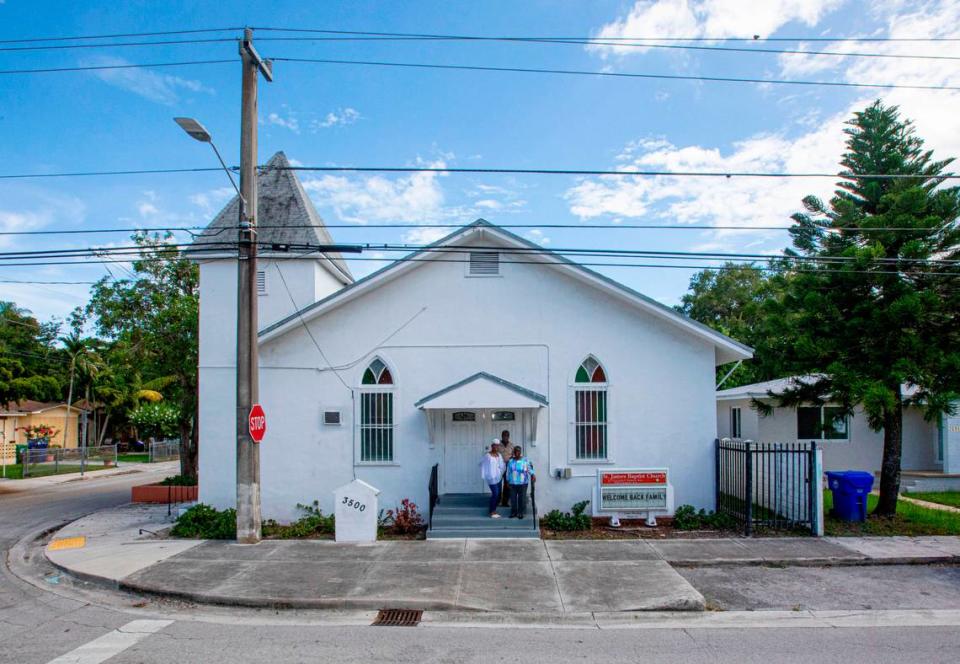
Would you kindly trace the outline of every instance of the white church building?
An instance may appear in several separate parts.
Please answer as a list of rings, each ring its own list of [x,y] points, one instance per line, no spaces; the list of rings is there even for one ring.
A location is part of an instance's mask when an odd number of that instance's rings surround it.
[[[391,508],[407,497],[426,510],[431,469],[437,464],[439,494],[480,494],[486,491],[477,465],[491,440],[507,429],[535,466],[540,514],[594,498],[600,471],[666,469],[674,503],[714,508],[715,366],[751,357],[752,350],[615,281],[481,219],[463,227],[431,245],[356,281],[340,255],[309,253],[295,247],[333,241],[293,171],[269,169],[289,164],[279,152],[259,177],[259,306],[260,400],[267,414],[267,434],[260,447],[263,517],[287,520],[298,517],[296,505],[319,500],[322,510],[332,513],[334,489],[357,477],[380,490],[380,508]],[[216,243],[236,231],[236,199],[217,216],[190,251],[200,267],[200,501],[221,508],[235,506],[235,348],[236,260],[234,251],[221,251]]]

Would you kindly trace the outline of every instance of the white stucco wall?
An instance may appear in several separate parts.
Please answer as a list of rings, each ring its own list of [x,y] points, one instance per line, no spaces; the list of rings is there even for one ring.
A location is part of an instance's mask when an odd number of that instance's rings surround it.
[[[849,439],[845,441],[831,440],[817,441],[823,450],[824,470],[843,470],[852,469],[879,472],[882,460],[883,442],[883,431],[874,431],[869,427],[866,414],[858,407],[849,422]],[[797,417],[795,408],[775,408],[772,414],[765,417],[750,408],[748,399],[736,400],[722,400],[717,402],[717,414],[718,428],[722,435],[729,435],[729,411],[731,406],[742,406],[743,438],[768,442],[805,442],[797,438]],[[921,409],[908,407],[904,413],[902,463],[902,470],[939,470],[940,466],[935,459],[937,440],[937,422],[925,422]]]
[[[481,370],[546,395],[550,403],[539,416],[537,444],[526,449],[538,472],[538,505],[541,513],[554,507],[568,509],[576,501],[591,498],[597,463],[573,463],[571,383],[579,363],[590,353],[602,362],[609,378],[609,441],[611,465],[622,467],[669,467],[677,503],[713,507],[713,441],[716,436],[713,345],[550,267],[503,263],[501,278],[468,278],[461,263],[429,263],[310,321],[310,331],[338,372],[328,370],[312,340],[300,327],[261,345],[261,401],[268,415],[268,434],[261,447],[261,485],[264,517],[286,519],[296,516],[295,504],[317,500],[329,513],[334,488],[357,477],[381,489],[381,507],[390,508],[407,496],[425,507],[430,466],[443,460],[442,437],[431,446],[425,414],[412,405],[419,399]],[[359,465],[356,447],[354,392],[368,363],[377,355],[388,364],[395,378],[395,459],[392,465]],[[222,507],[233,504],[233,438],[202,433],[201,500]],[[209,367],[201,384],[205,395],[227,387],[228,378]],[[201,426],[217,423],[213,409],[233,415],[224,398],[209,396],[220,404],[202,406]],[[323,409],[343,410],[343,426],[323,426],[321,419]],[[562,481],[551,477],[551,469],[572,466],[575,478]]]
[[[200,263],[199,390],[200,441],[199,460],[202,478],[200,485],[200,500],[221,508],[233,506],[235,502],[235,397],[237,276],[235,260],[213,260]],[[258,313],[262,328],[291,314],[295,309],[280,278],[280,269],[297,307],[302,307],[339,289],[342,285],[314,259],[275,261],[263,258],[258,267],[266,272],[266,294],[258,296]]]

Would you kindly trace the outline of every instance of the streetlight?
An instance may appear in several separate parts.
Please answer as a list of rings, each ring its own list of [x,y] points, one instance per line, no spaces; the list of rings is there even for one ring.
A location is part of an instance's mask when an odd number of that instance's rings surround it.
[[[245,208],[246,202],[238,187],[230,170],[225,163],[219,151],[213,142],[211,134],[200,122],[193,118],[181,117],[175,117],[174,120],[190,137],[200,142],[207,143],[211,146],[238,195],[240,203],[240,216],[242,221],[246,221]]]

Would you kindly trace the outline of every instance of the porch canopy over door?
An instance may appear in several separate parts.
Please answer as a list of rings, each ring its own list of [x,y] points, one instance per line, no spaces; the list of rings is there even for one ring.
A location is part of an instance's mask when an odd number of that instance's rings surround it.
[[[424,411],[428,419],[432,447],[435,443],[435,437],[441,434],[440,420],[443,412],[453,410],[457,411],[500,410],[516,410],[529,412],[530,441],[536,440],[537,411],[548,405],[547,398],[543,395],[519,385],[485,372],[479,372],[426,396],[415,403],[415,407]]]

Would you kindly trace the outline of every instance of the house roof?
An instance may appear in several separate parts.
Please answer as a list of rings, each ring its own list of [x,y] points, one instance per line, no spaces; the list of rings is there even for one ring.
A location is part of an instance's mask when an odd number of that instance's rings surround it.
[[[277,256],[290,257],[290,251],[273,249],[262,245],[304,245],[333,244],[333,240],[296,174],[290,168],[290,162],[281,150],[276,153],[258,173],[257,211],[259,254],[264,257]],[[232,256],[236,253],[226,250],[220,253],[221,242],[235,240],[239,215],[239,197],[235,195],[200,235],[194,241],[186,252],[191,258]],[[323,255],[315,254],[328,271],[345,284],[352,283],[354,279],[340,252],[329,252]]]
[[[728,400],[753,398],[762,399],[770,399],[769,392],[779,393],[785,389],[792,387],[798,383],[810,384],[819,377],[815,374],[784,377],[772,380],[755,383],[717,391],[716,396],[717,400]],[[903,397],[912,397],[918,390],[916,385],[906,383],[901,386]]]
[[[528,408],[548,405],[547,398],[543,395],[486,372],[478,372],[464,379],[425,396],[413,405],[418,408],[514,408]]]
[[[673,309],[614,280],[576,263],[566,257],[545,248],[483,219],[458,229],[445,237],[386,266],[377,271],[261,330],[259,334],[261,343],[281,335],[308,320],[401,274],[417,268],[438,254],[429,250],[439,247],[456,246],[478,233],[488,234],[508,246],[537,250],[523,256],[528,261],[538,260],[564,268],[571,275],[623,299],[637,307],[712,343],[716,350],[716,364],[720,364],[752,357],[753,349],[688,317]],[[410,260],[420,256],[425,256],[419,260]]]
[[[66,404],[61,402],[43,402],[31,400],[23,400],[19,402],[10,402],[0,405],[0,416],[14,416],[12,415],[24,416],[43,412],[61,407],[66,407]],[[73,410],[85,410],[75,405]]]

